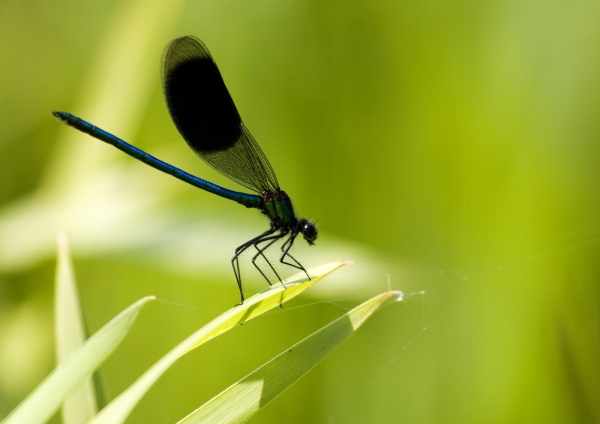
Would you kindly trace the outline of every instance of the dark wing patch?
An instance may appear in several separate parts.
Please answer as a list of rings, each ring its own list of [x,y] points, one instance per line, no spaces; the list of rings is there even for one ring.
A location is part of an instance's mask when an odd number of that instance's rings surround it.
[[[168,108],[175,125],[192,149],[198,153],[223,150],[232,146],[241,134],[241,119],[216,65],[206,47],[197,39],[190,37],[182,37],[171,42],[167,48],[163,57],[163,82],[164,92]]]
[[[244,186],[259,193],[272,192],[279,190],[277,179],[265,155],[244,125],[217,67],[208,50],[200,40],[194,37],[188,36],[173,40],[167,47],[163,56],[163,88],[168,109],[177,128],[190,147],[208,164],[222,174]]]

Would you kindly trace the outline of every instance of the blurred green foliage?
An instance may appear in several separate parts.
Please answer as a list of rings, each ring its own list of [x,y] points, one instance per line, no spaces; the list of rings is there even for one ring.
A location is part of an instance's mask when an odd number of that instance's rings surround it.
[[[238,299],[228,260],[234,247],[267,225],[260,216],[164,177],[90,138],[76,139],[49,115],[55,109],[70,111],[176,165],[227,187],[236,187],[200,162],[180,139],[165,110],[160,84],[159,57],[166,43],[179,35],[195,34],[209,46],[245,122],[269,158],[284,189],[291,194],[301,214],[318,220],[321,233],[315,248],[296,247],[307,266],[322,262],[322,253],[335,255],[337,246],[354,245],[369,258],[331,277],[337,291],[304,300],[305,308],[290,307],[241,328],[197,351],[167,374],[135,410],[130,422],[173,422],[279,352],[370,295],[391,287],[405,292],[407,300],[381,312],[348,343],[257,416],[252,422],[598,422],[600,418],[600,221],[597,214],[600,206],[600,5],[596,1],[446,2],[201,1],[188,3],[149,26],[130,18],[153,10],[154,2],[54,2],[5,0],[0,3],[0,291],[0,416],[6,415],[53,367],[52,321],[53,235],[76,220],[69,232],[86,317],[92,331],[137,298],[154,293],[160,301],[146,309],[127,340],[103,370],[112,398],[177,342]],[[125,44],[145,46],[142,60],[126,54],[115,69],[137,71],[129,83],[101,72],[111,52]],[[114,112],[90,113],[99,98],[114,105]],[[263,284],[246,263],[250,291]],[[115,88],[111,93],[93,77],[94,70]],[[171,245],[187,246],[184,255],[162,250]],[[358,279],[362,286],[344,291],[345,279]],[[219,249],[194,248],[195,238]],[[140,197],[132,195],[138,181],[145,181]],[[201,227],[192,239],[188,230],[194,221]]]

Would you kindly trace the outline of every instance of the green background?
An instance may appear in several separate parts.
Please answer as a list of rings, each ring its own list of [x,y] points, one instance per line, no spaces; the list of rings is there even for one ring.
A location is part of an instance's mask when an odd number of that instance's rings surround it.
[[[234,189],[240,188],[201,163],[179,137],[165,109],[160,82],[160,56],[165,45],[176,36],[195,34],[209,46],[245,122],[269,158],[283,188],[291,195],[300,215],[317,220],[321,232],[314,248],[299,240],[293,252],[307,268],[330,260],[353,259],[356,263],[332,275],[287,307],[238,328],[187,356],[160,380],[131,415],[130,422],[174,422],[247,373],[368,297],[391,288],[405,292],[405,301],[386,308],[329,358],[251,420],[258,423],[535,422],[600,422],[600,117],[600,3],[593,1],[446,2],[274,1],[64,1],[0,1],[0,418],[6,415],[54,367],[52,298],[56,233],[64,230],[70,239],[86,319],[92,332],[136,299],[153,294],[160,300],[146,307],[131,334],[102,369],[110,398],[116,396],[177,342],[238,300],[229,260],[235,247],[268,227],[260,214],[190,187],[138,163],[110,147],[61,125],[49,114],[53,110],[67,110],[192,173]],[[244,256],[247,295],[265,286]]]

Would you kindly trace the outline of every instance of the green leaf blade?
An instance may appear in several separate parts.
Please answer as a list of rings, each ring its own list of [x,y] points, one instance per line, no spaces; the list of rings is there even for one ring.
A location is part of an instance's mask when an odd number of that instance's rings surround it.
[[[335,270],[347,264],[349,262],[334,262],[308,270],[311,279],[307,281],[304,273],[300,273],[286,280],[282,283],[274,284],[263,291],[246,300],[243,305],[238,305],[227,311],[192,334],[159,360],[126,390],[117,397],[89,422],[95,424],[119,424],[124,422],[139,401],[165,371],[184,355],[203,344],[233,328],[277,307],[298,295]]]
[[[391,300],[395,300],[401,297],[401,292],[385,292],[365,302],[293,346],[224,391],[180,421],[179,424],[205,423],[239,423],[244,422],[266,405],[314,367],[338,347],[361,326],[375,312]]]
[[[81,308],[75,275],[70,255],[67,236],[61,233],[58,237],[58,257],[55,284],[55,331],[57,363],[61,364],[72,354],[84,344],[87,337],[83,315]],[[83,424],[93,417],[97,412],[96,394],[92,378],[86,378],[81,385],[71,393],[62,405],[63,424]]]
[[[42,423],[48,420],[58,409],[64,400],[73,390],[93,373],[112,353],[124,338],[139,314],[143,306],[155,297],[149,296],[139,300],[120,313],[91,337],[86,342],[82,347],[75,352],[52,372],[20,405],[7,416],[2,424],[19,424]]]

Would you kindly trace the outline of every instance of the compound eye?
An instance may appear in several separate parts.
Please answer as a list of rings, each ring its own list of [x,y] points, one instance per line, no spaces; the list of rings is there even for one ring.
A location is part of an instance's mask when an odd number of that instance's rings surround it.
[[[311,246],[317,238],[318,232],[315,223],[307,220],[301,220],[299,224],[299,230],[303,235],[304,238]]]

